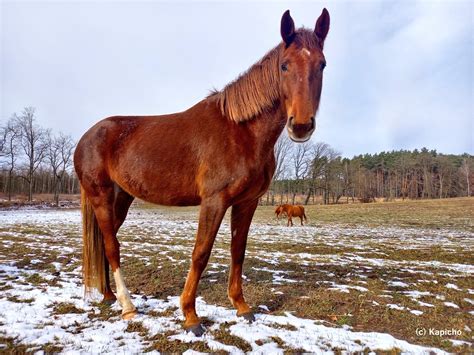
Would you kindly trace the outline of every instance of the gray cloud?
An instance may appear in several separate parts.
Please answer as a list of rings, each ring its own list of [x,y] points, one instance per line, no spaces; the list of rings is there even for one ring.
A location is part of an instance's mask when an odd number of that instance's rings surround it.
[[[326,44],[325,52],[328,63],[325,75],[322,102],[317,121],[318,129],[313,139],[325,141],[347,156],[368,152],[425,146],[447,153],[473,152],[473,66],[473,5],[467,1],[443,2],[336,2],[238,3],[106,2],[5,2],[1,2],[1,119],[6,119],[26,105],[36,106],[39,121],[42,125],[71,134],[77,139],[97,120],[113,114],[161,114],[184,110],[204,97],[212,87],[220,88],[243,71],[279,42],[279,23],[282,12],[289,7],[297,25],[312,27],[323,6],[327,7],[331,15],[331,28]]]

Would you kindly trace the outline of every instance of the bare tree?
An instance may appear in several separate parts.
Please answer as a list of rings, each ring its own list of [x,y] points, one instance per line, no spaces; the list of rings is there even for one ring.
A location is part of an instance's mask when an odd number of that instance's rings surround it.
[[[53,182],[54,200],[57,207],[59,204],[59,189],[67,169],[72,165],[72,156],[74,147],[74,143],[71,137],[64,135],[61,133],[57,136],[53,137],[48,131],[47,158],[51,168],[53,176]]]
[[[42,128],[35,123],[35,109],[32,107],[26,107],[22,112],[21,116],[17,116],[16,120],[20,128],[21,136],[21,146],[26,156],[26,175],[21,176],[28,184],[28,201],[32,201],[33,191],[33,177],[35,172],[46,157],[47,151],[47,133],[48,131]]]
[[[288,157],[291,151],[292,147],[292,143],[290,139],[286,133],[283,133],[279,138],[274,148],[276,164],[276,167],[273,179],[276,180],[280,179],[284,175],[284,171],[287,169]]]
[[[343,193],[346,197],[346,202],[349,203],[349,195],[351,196],[353,203],[354,201],[354,186],[353,188],[354,180],[354,174],[355,176],[354,167],[352,163],[351,165],[350,159],[345,158],[343,159],[342,160],[342,165],[343,187]]]
[[[311,160],[309,168],[309,184],[305,201],[305,204],[308,204],[310,197],[315,195],[317,187],[316,182],[318,178],[322,175],[324,165],[328,162],[326,158],[327,153],[330,148],[328,144],[321,142],[316,142],[312,147],[310,154],[310,160]]]
[[[19,154],[19,142],[21,135],[19,126],[16,123],[16,118],[17,117],[13,116],[2,130],[2,141],[1,148],[2,155],[6,168],[8,172],[7,178],[7,182],[8,200],[11,201],[12,193],[12,181],[13,173],[16,167],[16,162],[18,158]]]
[[[465,196],[469,196],[471,195],[470,186],[470,165],[468,159],[469,158],[464,158],[461,165],[460,170],[462,174],[466,180],[467,190],[467,195]]]
[[[276,143],[274,149],[275,158],[276,166],[272,181],[272,188],[268,190],[267,195],[267,205],[269,204],[270,190],[272,191],[272,199],[271,204],[274,205],[275,201],[275,195],[277,186],[278,186],[276,182],[285,178],[287,174],[289,165],[289,156],[292,149],[293,145],[285,131],[279,138]],[[280,191],[280,204],[283,200],[283,193],[284,192]]]
[[[6,127],[0,127],[0,158],[6,155],[6,139],[7,131]]]
[[[437,168],[439,185],[439,198],[447,197],[447,194],[450,189],[452,184],[451,179],[452,181],[452,175],[454,175],[453,170],[455,171],[448,157],[446,156],[437,156],[436,159]]]
[[[336,199],[334,193],[339,189],[340,183],[340,153],[332,148],[328,148],[324,158],[326,162],[323,167],[323,184],[322,188],[324,191],[324,204],[329,204],[329,197],[333,191],[333,203]]]
[[[430,151],[426,148],[422,148],[418,159],[420,167],[419,166],[420,171],[419,173],[421,178],[421,182],[420,184],[422,189],[421,193],[423,198],[432,198],[432,176],[433,158],[434,156],[433,151]]]
[[[309,141],[304,143],[298,144],[294,150],[292,155],[293,171],[295,179],[294,188],[292,196],[292,204],[295,204],[295,199],[302,180],[306,177],[308,172],[311,165],[310,158],[310,153],[312,146],[312,142]]]

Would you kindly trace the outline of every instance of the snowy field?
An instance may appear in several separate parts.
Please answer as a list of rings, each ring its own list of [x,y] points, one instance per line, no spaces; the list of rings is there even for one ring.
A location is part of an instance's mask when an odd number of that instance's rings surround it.
[[[179,308],[179,297],[189,264],[196,227],[197,209],[142,208],[134,206],[119,234],[126,281],[140,314],[131,322],[121,320],[118,306],[107,307],[97,302],[101,298],[84,299],[80,273],[81,233],[79,210],[0,210],[0,350],[62,352],[138,353],[149,351],[172,352],[274,353],[293,352],[358,352],[394,349],[406,353],[442,353],[446,351],[473,351],[474,307],[474,238],[470,229],[401,227],[374,224],[370,226],[320,223],[309,214],[309,226],[287,228],[284,221],[272,219],[270,208],[260,207],[251,230],[245,266],[244,295],[258,313],[252,325],[237,317],[226,297],[226,281],[229,257],[229,226],[227,217],[220,229],[209,265],[201,282],[197,310],[208,330],[200,339],[181,330],[183,318]]]

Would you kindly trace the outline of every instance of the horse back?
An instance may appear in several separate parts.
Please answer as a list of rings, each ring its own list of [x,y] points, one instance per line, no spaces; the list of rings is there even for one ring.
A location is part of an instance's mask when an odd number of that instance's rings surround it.
[[[202,199],[224,191],[231,204],[241,199],[255,198],[266,190],[273,174],[274,166],[274,156],[255,157],[255,137],[248,133],[244,126],[231,122],[222,116],[217,106],[205,99],[188,110],[180,113],[158,116],[117,116],[106,118],[95,125],[83,136],[78,144],[75,155],[75,167],[82,185],[93,184],[116,184],[131,195],[153,203],[164,205],[199,205]]]
[[[299,217],[304,215],[304,207],[300,205],[292,205],[294,206],[290,206],[291,210],[291,212],[292,216]]]

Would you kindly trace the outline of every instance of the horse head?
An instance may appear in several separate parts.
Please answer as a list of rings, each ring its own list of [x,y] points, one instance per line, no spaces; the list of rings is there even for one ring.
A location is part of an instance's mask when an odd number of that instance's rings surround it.
[[[281,21],[281,34],[284,44],[284,48],[280,56],[280,81],[281,101],[287,116],[287,122],[286,126],[291,139],[296,142],[304,142],[309,140],[316,127],[315,116],[319,106],[322,87],[323,71],[326,65],[326,61],[323,52],[324,41],[329,30],[330,17],[328,10],[324,9],[317,20],[314,31],[303,29],[295,30],[295,26],[288,9],[283,15]]]

